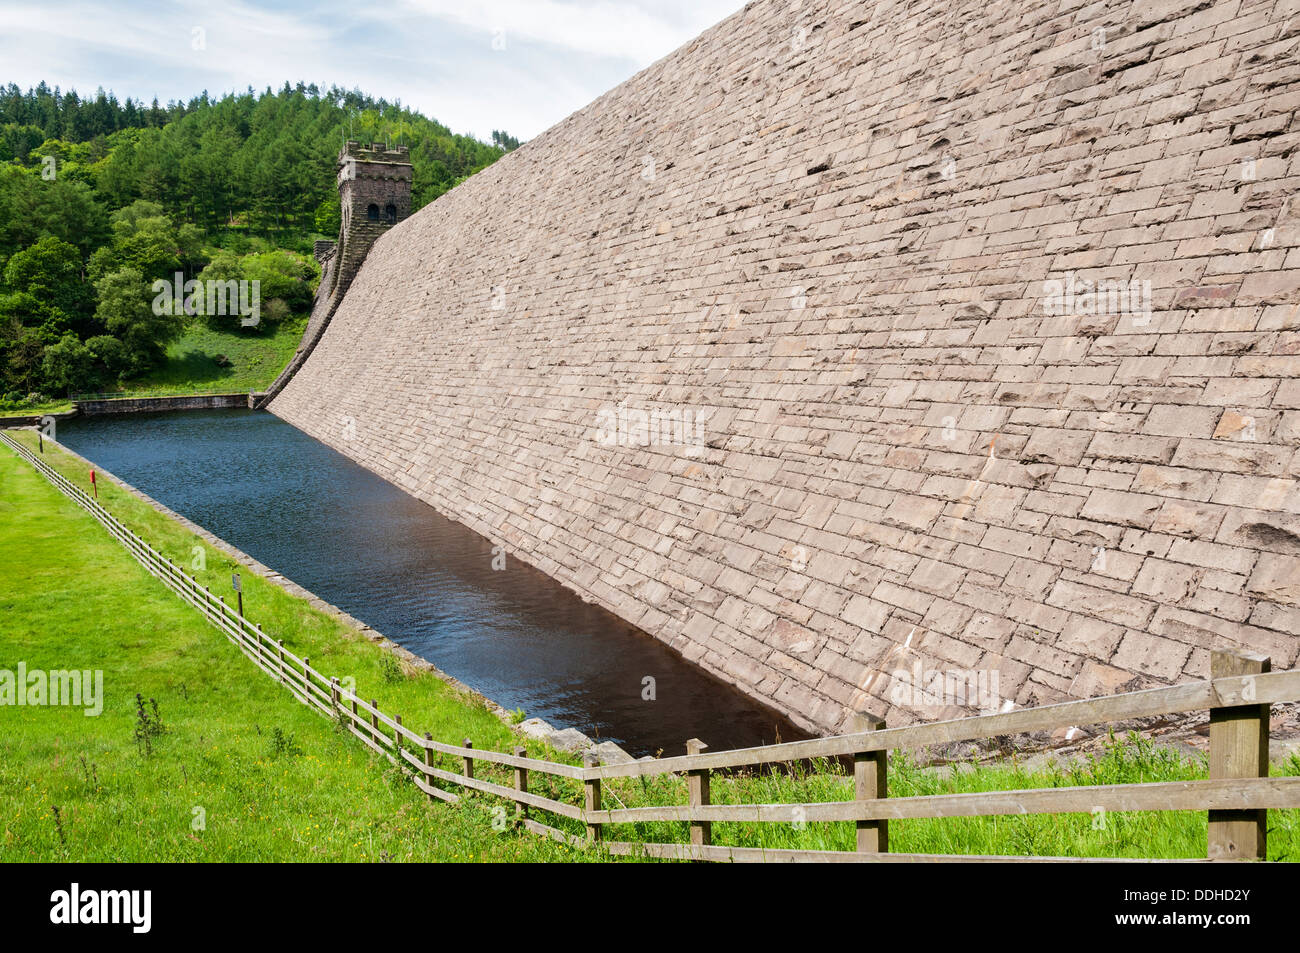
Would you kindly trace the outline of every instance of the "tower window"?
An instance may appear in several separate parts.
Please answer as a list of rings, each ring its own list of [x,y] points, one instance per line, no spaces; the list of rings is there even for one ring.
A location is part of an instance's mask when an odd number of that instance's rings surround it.
[[[369,204],[367,211],[367,218],[369,221],[376,222],[380,220],[379,208],[377,204]]]
[[[396,223],[397,211],[394,204],[389,204],[385,207],[384,214],[384,218],[387,223]]]

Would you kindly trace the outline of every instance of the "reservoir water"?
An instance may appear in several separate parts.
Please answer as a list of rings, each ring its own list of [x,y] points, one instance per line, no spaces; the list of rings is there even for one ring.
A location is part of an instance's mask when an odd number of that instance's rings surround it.
[[[224,410],[69,419],[57,425],[62,443],[508,708],[621,745],[634,755],[684,753],[684,741],[697,736],[716,750],[808,737],[785,718],[691,664],[658,641],[573,593],[542,573],[508,556],[505,571],[492,570],[492,543],[267,412]],[[654,700],[644,699],[646,678],[653,678]]]

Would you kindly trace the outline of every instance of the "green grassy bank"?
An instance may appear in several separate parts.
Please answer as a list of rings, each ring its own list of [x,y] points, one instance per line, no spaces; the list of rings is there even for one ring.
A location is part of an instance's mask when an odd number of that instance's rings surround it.
[[[307,319],[303,316],[284,320],[265,333],[215,329],[203,321],[193,321],[179,338],[168,346],[166,362],[148,374],[129,383],[123,390],[133,396],[149,396],[153,394],[180,395],[194,393],[262,391],[268,387],[292,358],[302,338]]]
[[[0,450],[0,669],[103,669],[106,700],[103,715],[91,718],[68,708],[0,708],[0,730],[9,741],[0,753],[0,859],[181,860],[522,860],[603,859],[602,852],[562,846],[500,823],[497,798],[470,794],[460,805],[431,804],[383,760],[280,689],[189,607],[145,572],[100,526],[8,451]],[[508,750],[522,742],[485,708],[429,674],[397,671],[389,654],[348,627],[258,577],[243,573],[246,613],[324,672],[356,678],[357,690],[411,726],[452,744],[469,736],[477,747]],[[1202,857],[1205,851],[1205,813],[1181,812],[892,821],[891,850],[908,852],[1140,857]],[[1205,763],[1138,740],[1118,740],[1089,762],[1030,771],[1013,761],[940,773],[896,755],[891,762],[890,796],[1206,778]],[[232,561],[171,520],[105,479],[99,499],[125,523],[182,566],[195,567],[195,546],[205,557],[195,576],[215,592],[228,592]],[[715,777],[711,790],[715,804],[851,800],[852,785],[839,763],[824,763],[778,775]],[[746,846],[852,850],[852,824],[715,824],[714,843]],[[679,777],[605,782],[605,807],[685,803],[685,781]],[[1300,860],[1300,811],[1270,812],[1270,859]],[[658,823],[607,827],[609,840],[685,841],[685,824]],[[166,732],[150,739],[150,754],[137,739],[136,693],[157,701]],[[581,804],[579,784],[532,773],[531,790]],[[84,464],[48,444],[45,459],[81,486],[88,487]],[[509,785],[509,772],[479,761],[478,776]],[[1300,757],[1273,766],[1275,774],[1300,775]],[[557,758],[537,742],[527,743],[531,755]],[[202,808],[207,829],[194,831],[195,808]]]
[[[304,315],[285,319],[263,332],[216,328],[201,320],[191,321],[179,337],[168,345],[164,362],[147,374],[125,383],[113,393],[126,397],[254,392],[265,390],[289,363],[301,342],[308,318]],[[44,402],[0,409],[0,416],[66,413],[73,408],[69,399],[52,399]]]
[[[160,861],[165,860],[281,861],[286,860],[563,860],[591,856],[543,839],[494,830],[487,801],[435,806],[354,738],[304,707],[264,675],[200,615],[148,574],[91,518],[6,449],[0,450],[0,667],[13,671],[22,660],[29,670],[102,669],[104,695],[103,714],[88,718],[80,707],[0,707],[0,860]],[[449,738],[472,737],[481,746],[508,744],[512,735],[494,716],[428,675],[385,681],[382,649],[347,635],[338,624],[257,578],[246,578],[246,597],[269,630],[283,632],[333,672],[352,674],[408,720]],[[155,513],[150,534],[171,557],[190,565],[195,538]],[[150,738],[151,754],[137,740],[136,692],[157,702],[165,733]],[[139,526],[144,507],[112,486],[101,487],[101,500]],[[209,548],[204,579],[229,581],[229,563]]]

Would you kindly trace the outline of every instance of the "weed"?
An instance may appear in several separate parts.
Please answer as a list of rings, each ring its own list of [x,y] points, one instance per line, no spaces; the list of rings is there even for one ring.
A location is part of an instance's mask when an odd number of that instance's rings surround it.
[[[350,716],[345,715],[343,707],[340,707],[333,710],[331,718],[333,729],[338,734],[342,734],[346,733],[351,722]]]
[[[67,838],[63,826],[61,817],[60,808],[56,805],[52,805],[51,808],[58,838],[63,849],[66,853],[67,847]]]
[[[270,758],[275,759],[290,757],[295,757],[302,754],[302,747],[297,743],[294,732],[286,732],[278,726],[274,726],[271,730],[270,737]]]
[[[137,718],[134,730],[134,741],[144,757],[152,756],[154,742],[168,731],[161,718],[158,705],[155,699],[150,698],[148,709],[141,694],[137,693],[135,697],[137,704]]]
[[[399,660],[393,655],[385,652],[380,659],[379,666],[382,679],[387,683],[398,683],[405,680],[406,674]]]

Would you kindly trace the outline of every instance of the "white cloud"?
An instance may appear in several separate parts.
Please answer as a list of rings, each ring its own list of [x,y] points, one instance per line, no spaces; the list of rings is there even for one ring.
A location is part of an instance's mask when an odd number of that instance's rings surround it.
[[[628,0],[451,0],[408,0],[409,6],[429,16],[454,22],[466,28],[488,34],[502,33],[508,50],[511,40],[534,42],[595,56],[619,58],[644,66],[672,51],[711,24],[739,8],[733,0],[691,3],[692,16],[683,17],[683,4],[654,5],[653,11]]]
[[[102,86],[122,97],[150,100],[188,99],[207,89],[211,94],[301,82],[353,88],[416,108],[456,130],[488,138],[492,129],[504,129],[521,138],[531,138],[739,8],[744,0],[407,0],[361,8],[344,0],[291,0],[273,5],[244,0],[146,0],[121,4],[72,2],[53,14],[43,3],[0,0],[0,82],[30,86],[42,80],[87,94]],[[505,50],[492,49],[493,30],[504,30]],[[195,29],[203,30],[204,49],[194,49]]]

